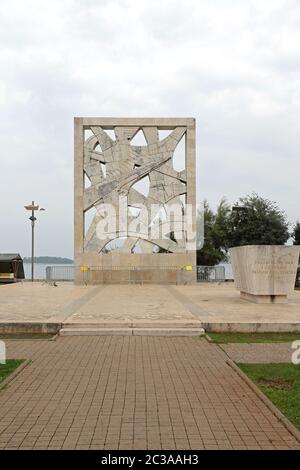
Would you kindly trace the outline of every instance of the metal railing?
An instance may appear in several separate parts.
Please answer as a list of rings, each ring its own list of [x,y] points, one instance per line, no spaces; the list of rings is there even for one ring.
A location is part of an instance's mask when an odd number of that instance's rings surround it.
[[[61,281],[73,281],[79,284],[118,284],[122,283],[127,284],[158,284],[163,283],[184,284],[190,281],[191,278],[196,277],[195,268],[191,271],[183,267],[163,266],[159,267],[153,266],[134,267],[124,266],[91,266],[87,267],[55,265],[46,267],[46,282]]]
[[[197,266],[197,281],[200,282],[218,282],[225,281],[225,267],[223,266]]]
[[[75,266],[65,265],[56,265],[54,266],[47,266],[46,269],[46,281],[74,281]]]
[[[77,266],[56,265],[46,267],[46,281],[50,282],[55,281],[74,281],[80,283],[111,283],[109,284],[118,283],[167,283],[184,284],[194,275],[190,272],[181,267],[171,267],[165,266],[161,267],[145,266],[141,267],[113,266],[106,267],[92,266],[85,268]],[[197,266],[197,282],[218,282],[225,281],[225,266]],[[195,267],[193,271],[195,274]]]

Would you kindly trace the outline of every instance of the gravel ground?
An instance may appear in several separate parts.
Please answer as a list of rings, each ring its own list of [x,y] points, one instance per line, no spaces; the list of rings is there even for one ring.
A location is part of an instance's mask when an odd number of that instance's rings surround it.
[[[238,363],[287,363],[291,362],[292,354],[295,350],[291,347],[293,343],[290,342],[286,343],[251,343],[235,344],[237,343],[219,345],[228,355],[232,360]]]

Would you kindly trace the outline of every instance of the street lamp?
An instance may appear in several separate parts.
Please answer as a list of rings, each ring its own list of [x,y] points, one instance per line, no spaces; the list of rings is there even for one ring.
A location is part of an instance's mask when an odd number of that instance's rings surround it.
[[[35,205],[34,201],[32,201],[32,204],[24,206],[25,210],[31,211],[31,215],[28,220],[31,220],[32,234],[32,240],[31,259],[31,280],[33,283],[34,279],[34,232],[35,222],[37,219],[35,216],[35,212],[38,211],[45,211],[45,209],[44,208],[40,208],[39,205]]]

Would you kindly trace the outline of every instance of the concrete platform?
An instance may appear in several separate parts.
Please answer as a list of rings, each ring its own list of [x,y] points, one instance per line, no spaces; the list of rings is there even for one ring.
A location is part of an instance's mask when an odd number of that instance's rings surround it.
[[[231,283],[217,284],[202,283],[188,286],[142,285],[75,286],[70,283],[60,282],[57,287],[38,282],[36,283],[22,283],[0,286],[0,332],[36,332],[55,333],[63,329],[91,329],[111,331],[121,331],[124,335],[128,329],[137,334],[160,334],[173,331],[174,336],[183,330],[181,334],[189,335],[193,331],[200,334],[202,327],[207,331],[265,332],[300,331],[300,291],[296,291],[290,296],[288,304],[269,305],[249,303],[240,299],[239,293]]]
[[[259,304],[251,303],[240,298],[239,292],[232,283],[214,284],[200,283],[195,289],[194,286],[183,286],[169,287],[175,291],[175,295],[185,303],[188,298],[188,303],[191,311],[201,320],[202,326],[206,331],[219,332],[300,332],[300,291],[294,291],[288,298],[288,304]]]

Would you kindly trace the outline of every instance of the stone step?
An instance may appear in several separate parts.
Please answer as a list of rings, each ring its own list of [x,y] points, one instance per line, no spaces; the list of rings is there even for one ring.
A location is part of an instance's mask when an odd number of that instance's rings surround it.
[[[63,323],[63,328],[82,329],[107,328],[111,329],[142,328],[160,328],[202,328],[202,323],[198,320],[181,320],[177,321],[169,320],[161,321],[163,320],[121,320],[119,321],[106,321],[84,322],[77,321],[73,322],[67,322]]]
[[[205,330],[199,327],[195,328],[175,328],[169,327],[171,328],[133,328],[133,335],[146,336],[202,336],[205,334]]]
[[[173,327],[165,328],[101,328],[97,327],[91,328],[77,328],[65,327],[60,330],[59,335],[62,336],[108,336],[123,335],[130,336],[134,335],[141,336],[202,336],[206,333],[203,328],[171,328]]]

